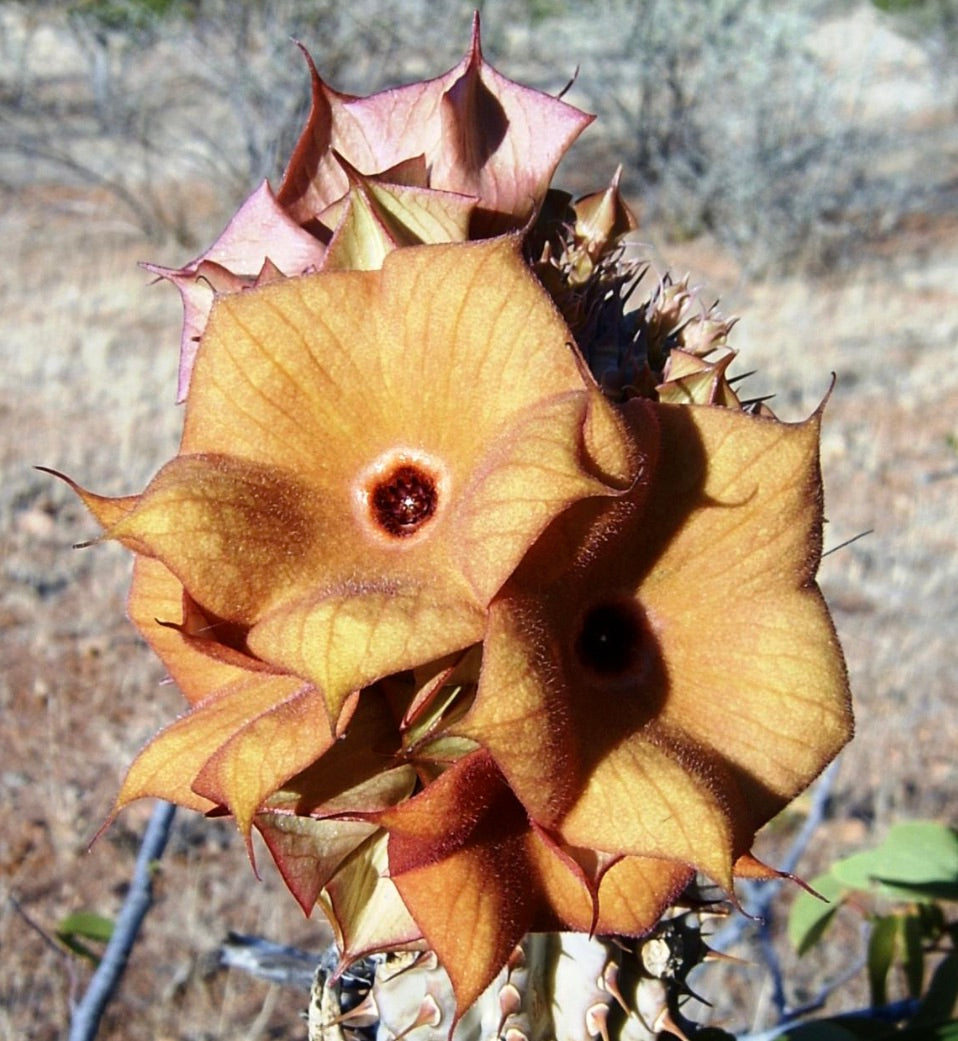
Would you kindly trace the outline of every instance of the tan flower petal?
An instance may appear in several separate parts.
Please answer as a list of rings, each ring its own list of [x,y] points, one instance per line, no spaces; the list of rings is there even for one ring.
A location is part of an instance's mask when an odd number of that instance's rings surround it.
[[[387,834],[378,830],[350,855],[329,881],[320,896],[319,903],[335,929],[342,964],[346,965],[366,955],[414,945],[423,939],[421,930],[410,914],[392,879],[388,877]]]
[[[210,693],[248,677],[248,671],[238,664],[226,662],[200,650],[197,642],[186,639],[181,629],[184,611],[184,590],[181,582],[160,561],[139,555],[134,562],[133,578],[128,601],[128,612],[131,620],[164,663],[171,677],[188,701],[194,705],[208,697]]]
[[[463,758],[417,796],[375,816],[389,832],[389,872],[429,946],[436,951],[453,984],[460,1012],[468,1007],[502,967],[522,935],[530,929],[598,931],[636,935],[651,929],[667,904],[687,882],[693,872],[688,865],[626,857],[624,867],[603,866],[592,856],[587,869],[545,832],[534,825],[510,791],[487,752],[478,751]]]
[[[535,866],[535,883],[542,891],[544,905],[533,927],[534,931],[574,931],[600,935],[638,936],[652,928],[693,877],[695,871],[687,865],[665,860],[630,856],[615,859],[602,865],[593,851],[571,850],[556,843],[541,829],[533,828],[528,845],[530,857]],[[586,864],[577,863],[577,853]]]
[[[203,700],[150,741],[132,764],[117,799],[115,813],[135,799],[148,796],[163,798],[204,812],[221,804],[234,813],[241,827],[247,830],[254,810],[292,774],[320,756],[334,741],[320,696],[299,678],[255,673]],[[272,756],[279,731],[277,724],[289,723],[290,717],[298,722],[282,735],[282,755]],[[212,765],[202,793],[192,787],[208,764]]]
[[[731,807],[716,782],[709,776],[708,764],[689,751],[664,744],[642,733],[634,734],[602,755],[587,774],[580,794],[557,827],[563,838],[572,845],[617,853],[669,859],[692,864],[730,891],[732,884],[731,864],[735,854],[736,836]],[[595,706],[598,711],[609,706]]]
[[[291,280],[220,300],[198,362],[201,375],[188,403],[183,452],[235,454],[256,462],[285,466],[314,481],[344,469],[359,470],[398,445],[470,462],[482,457],[486,439],[526,406],[584,385],[567,329],[519,256],[517,238],[504,238],[488,242],[408,248],[388,256],[381,272],[339,272]]]
[[[694,870],[686,864],[640,857],[626,856],[615,862],[602,876],[598,896],[599,912],[595,928],[596,934],[641,935],[653,927],[667,907],[673,904],[694,876]]]
[[[37,470],[51,475],[66,483],[81,500],[103,529],[107,529],[122,519],[135,508],[140,499],[138,495],[114,498],[98,495],[85,489],[68,476],[56,470],[43,466],[36,466]]]
[[[402,758],[401,739],[396,727],[395,707],[378,686],[366,690],[356,699],[348,731],[303,771],[290,778],[269,802],[269,809],[319,818],[354,812],[375,812],[398,801],[394,793],[410,794],[416,780],[416,771]]]
[[[505,787],[487,754],[479,751],[463,759],[413,799],[379,815],[379,822],[389,830],[389,873],[430,948],[435,950],[453,985],[460,1012],[468,1008],[494,978],[532,922],[540,894],[530,882],[530,865],[527,848],[529,825],[524,812]]]
[[[331,718],[338,721],[349,694],[390,673],[408,669],[449,652],[469,646],[482,634],[483,612],[460,596],[459,603],[439,600],[434,589],[405,587],[399,588],[360,588],[301,602],[271,612],[249,632],[250,649],[288,671],[310,677],[325,693]]]
[[[410,797],[417,780],[415,768],[401,760],[393,707],[379,689],[369,689],[359,698],[347,733],[297,775],[288,779],[270,798],[254,822],[265,839],[285,881],[308,915],[322,890],[345,863],[348,857],[377,833],[378,825],[364,818]],[[345,814],[356,815],[360,819],[343,819]],[[347,931],[352,924],[343,922]]]
[[[234,292],[253,281],[268,260],[288,277],[319,267],[324,253],[324,245],[296,223],[277,202],[268,184],[264,182],[246,201],[214,244],[202,255],[179,270],[146,263],[144,268],[176,285],[181,294],[184,312],[177,401],[186,398],[198,343],[211,308],[215,292],[224,291]]]
[[[375,824],[360,821],[327,819],[319,820],[290,813],[265,812],[257,815],[255,822],[286,885],[307,916],[311,914],[324,887],[348,858],[379,830]]]
[[[769,819],[817,775],[851,737],[851,712],[844,661],[828,611],[814,578],[821,555],[822,493],[818,462],[819,412],[802,424],[787,424],[723,409],[662,408],[663,457],[673,459],[662,494],[651,500],[650,525],[662,525],[668,500],[688,518],[644,577],[640,597],[654,625],[674,682],[660,718],[713,749],[733,768],[757,827]],[[683,607],[694,588],[696,625]]]
[[[287,697],[278,699],[264,711],[244,724],[206,760],[193,780],[193,791],[230,809],[242,834],[248,836],[254,816],[268,798],[285,782],[320,757],[335,741],[326,711],[325,698],[313,685],[301,684],[299,688]],[[275,677],[276,681],[288,685],[289,677]]]
[[[310,914],[323,889],[353,853],[379,830],[377,823],[325,815],[352,813],[369,814],[399,802],[411,794],[416,780],[415,772],[408,764],[381,770],[382,761],[367,764],[366,777],[354,784],[356,763],[349,761],[337,780],[328,775],[343,764],[344,756],[337,753],[342,746],[350,745],[351,759],[373,757],[361,754],[367,749],[375,753],[380,750],[361,743],[369,732],[360,724],[363,735],[357,740],[352,729],[346,739],[340,741],[299,778],[292,778],[288,785],[269,800],[268,809],[257,815],[256,822],[287,885],[306,913]],[[324,787],[324,781],[336,793],[322,801],[316,801]]]
[[[603,689],[601,684],[570,691],[561,672],[561,664],[545,657],[552,630],[533,604],[516,603],[503,598],[493,603],[485,642],[486,654],[476,708],[455,730],[478,741],[492,753],[516,795],[534,820],[557,830],[570,845],[613,853],[665,858],[692,863],[727,885],[731,880],[730,866],[736,839],[727,804],[704,763],[697,762],[693,752],[670,744],[650,726],[655,717],[655,698],[644,694],[631,705],[623,702],[629,691]],[[530,636],[542,645],[541,651],[528,645]]]
[[[310,493],[295,480],[279,471],[229,456],[179,455],[160,471],[136,505],[109,529],[107,534],[137,552],[163,560],[206,609],[229,621],[248,624],[299,582],[299,570],[313,552],[316,536],[310,513]]]
[[[586,497],[613,495],[629,486],[636,468],[636,460],[629,457],[620,427],[595,429],[609,422],[609,410],[598,389],[588,395],[575,391],[549,400],[531,410],[488,447],[484,464],[463,496],[462,535],[457,544],[461,566],[482,601],[487,603],[498,589],[502,572],[511,572],[529,547],[529,531],[542,532],[551,520],[573,502]],[[601,476],[589,473],[582,464],[591,458],[595,467],[607,471]]]

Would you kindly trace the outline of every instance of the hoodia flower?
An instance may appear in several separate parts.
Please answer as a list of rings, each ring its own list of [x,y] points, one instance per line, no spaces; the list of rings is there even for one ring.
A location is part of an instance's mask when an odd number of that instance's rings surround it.
[[[303,769],[347,726],[350,695],[378,679],[467,647],[483,636],[486,606],[535,540],[557,514],[582,497],[620,495],[632,482],[634,464],[623,426],[583,369],[563,321],[521,261],[514,237],[481,242],[402,249],[388,256],[381,272],[334,272],[285,280],[218,300],[200,348],[179,455],[162,469],[141,496],[117,500],[85,499],[112,537],[162,566],[183,589],[183,606],[156,613],[151,637],[166,656],[175,636],[231,672],[226,683],[202,692],[184,668],[186,688],[197,704],[179,729],[206,736],[192,751],[186,784],[254,712],[264,751],[285,719],[323,709],[312,743],[302,735],[268,784]],[[217,790],[247,828],[254,805],[244,796],[241,810],[226,781]]]
[[[483,648],[483,666],[473,710],[455,729],[486,748],[529,817],[570,846],[617,856],[661,857],[693,865],[730,891],[735,865],[756,870],[748,854],[755,832],[818,774],[852,735],[845,665],[827,609],[814,580],[821,549],[822,498],[817,456],[820,415],[797,425],[721,407],[660,405],[635,399],[623,407],[637,439],[658,450],[628,496],[577,503],[553,522],[491,604]]]
[[[215,243],[204,254],[179,269],[145,265],[179,287],[184,306],[179,387],[180,400],[186,397],[196,350],[215,293],[234,292],[263,281],[331,267],[380,266],[376,258],[383,248],[481,238],[521,228],[540,205],[562,155],[594,117],[548,95],[507,79],[486,62],[481,51],[479,19],[476,14],[468,53],[457,66],[437,78],[360,97],[340,93],[324,83],[304,49],[312,80],[312,108],[277,192],[265,182],[250,196]]]
[[[347,191],[347,177],[335,154],[342,154],[365,175],[379,174],[388,182],[390,170],[398,182],[471,196],[478,202],[471,235],[475,237],[521,226],[541,201],[561,157],[593,117],[557,99],[503,77],[482,57],[478,15],[474,17],[470,50],[457,66],[437,78],[359,98],[335,92],[322,81],[312,64],[312,109],[277,195],[280,205],[302,225],[323,221],[324,211]]]
[[[389,875],[404,903],[451,979],[460,1015],[489,985],[525,934],[532,931],[566,931],[633,936],[647,932],[690,880],[694,871],[688,864],[659,858],[623,855],[604,857],[592,848],[568,846],[532,818],[510,789],[487,750],[480,749],[463,757],[419,794],[374,816],[390,835],[387,846]]]
[[[526,932],[565,931],[633,936],[647,932],[691,879],[694,868],[677,860],[615,854],[571,846],[534,820],[513,793],[488,751],[455,733],[455,724],[474,694],[473,673],[478,660],[475,650],[449,661],[419,686],[408,673],[363,691],[344,740],[276,792],[255,819],[289,887],[307,912],[318,902],[333,923],[345,964],[374,952],[415,944],[435,951],[452,982],[460,1014],[495,977]],[[380,710],[386,703],[393,712],[392,725]]]

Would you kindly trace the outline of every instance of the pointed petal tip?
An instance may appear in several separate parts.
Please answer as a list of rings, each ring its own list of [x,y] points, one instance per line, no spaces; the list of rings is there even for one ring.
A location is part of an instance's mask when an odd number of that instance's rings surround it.
[[[87,852],[91,852],[94,846],[114,823],[122,807],[117,802],[92,837],[86,847]]]
[[[802,878],[794,873],[782,871],[772,867],[759,860],[749,851],[738,858],[733,867],[734,877],[754,881],[788,881],[798,886],[810,895],[827,903],[828,899],[817,891]]]
[[[81,501],[104,530],[103,534],[95,538],[74,544],[74,548],[86,548],[110,538],[109,529],[121,520],[135,507],[140,497],[136,495],[113,498],[99,495],[89,491],[65,474],[52,468],[37,464],[34,469],[52,476],[65,483]]]
[[[368,185],[368,179],[356,166],[352,164],[340,150],[334,147],[330,147],[330,153],[345,174],[350,185],[356,187]]]
[[[831,375],[830,383],[822,399],[809,418],[813,417],[820,420],[824,414],[826,408],[837,385],[838,378],[837,373],[833,371]]]
[[[480,11],[477,9],[473,12],[471,28],[471,36],[468,55],[467,56],[470,64],[474,62],[478,64],[482,62]]]

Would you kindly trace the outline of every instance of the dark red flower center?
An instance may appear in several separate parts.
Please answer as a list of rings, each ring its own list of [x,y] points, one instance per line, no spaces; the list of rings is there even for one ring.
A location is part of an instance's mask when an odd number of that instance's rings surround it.
[[[430,474],[418,466],[404,463],[391,471],[377,482],[370,493],[370,503],[374,519],[378,526],[392,536],[402,538],[413,534],[434,515],[438,504],[438,491],[436,482]]]
[[[630,602],[612,602],[597,605],[588,610],[584,616],[575,646],[576,654],[580,663],[597,676],[609,679],[633,677],[645,667],[653,647],[652,638],[645,620],[637,606]]]

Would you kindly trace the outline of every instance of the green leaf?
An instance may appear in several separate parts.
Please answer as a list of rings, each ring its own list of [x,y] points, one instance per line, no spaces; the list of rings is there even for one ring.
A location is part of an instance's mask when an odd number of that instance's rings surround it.
[[[62,943],[75,953],[96,963],[100,956],[83,941],[87,940],[105,944],[111,938],[114,926],[113,920],[95,913],[83,911],[70,914],[60,921],[55,933]]]
[[[63,919],[57,928],[57,935],[62,938],[66,935],[74,936],[105,943],[111,938],[114,926],[113,920],[93,912],[76,912]]]
[[[877,919],[873,924],[868,941],[867,963],[871,1000],[872,1007],[883,1006],[887,1001],[887,977],[895,958],[901,921],[898,915],[888,915]]]
[[[950,882],[941,882],[906,884],[893,883],[877,877],[874,882],[879,891],[884,894],[887,898],[899,901],[916,902],[927,905],[935,901],[943,901],[958,902],[958,883]]]
[[[874,884],[881,884],[892,896],[901,895],[905,898],[932,899],[958,899],[958,831],[932,821],[904,822],[892,828],[884,842],[875,849],[859,853],[838,862],[832,867],[832,874],[849,888],[867,890]]]
[[[958,999],[958,952],[952,951],[941,962],[937,967],[918,1011],[910,1025],[926,1027],[944,1025],[944,1021],[954,1016]]]
[[[831,874],[815,877],[809,885],[825,899],[824,901],[806,892],[802,892],[798,895],[791,908],[788,921],[788,937],[800,957],[817,944],[828,927],[846,891],[846,887]]]
[[[924,964],[923,939],[926,932],[926,916],[920,913],[906,915],[902,920],[902,946],[901,959],[910,998],[916,999],[921,996],[924,977]]]

